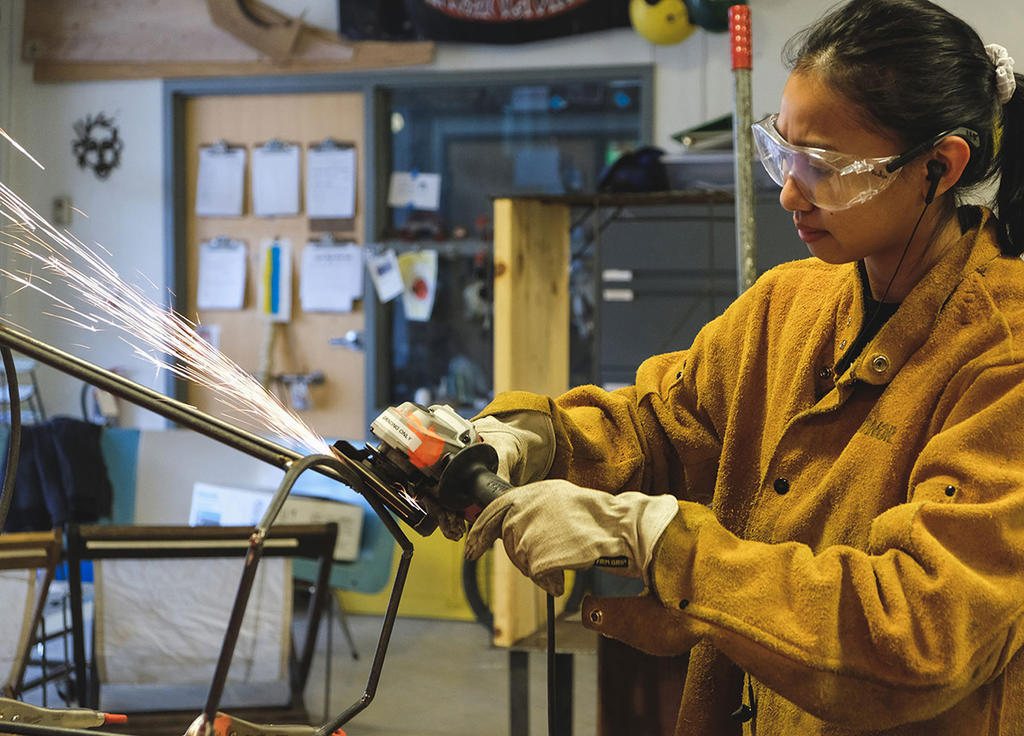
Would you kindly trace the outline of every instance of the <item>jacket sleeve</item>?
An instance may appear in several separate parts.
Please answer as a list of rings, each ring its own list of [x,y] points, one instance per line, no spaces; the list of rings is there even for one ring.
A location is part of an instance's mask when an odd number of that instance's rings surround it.
[[[610,491],[629,490],[670,493],[705,503],[710,502],[714,488],[732,384],[743,341],[755,332],[761,320],[751,317],[751,306],[759,300],[755,289],[748,290],[719,317],[704,326],[689,349],[651,357],[639,365],[635,385],[610,392],[591,385],[575,388],[555,399],[520,391],[500,393],[481,415],[496,415],[525,410],[545,412],[552,417],[557,448],[548,477],[564,478],[581,486]]]
[[[974,371],[941,406],[936,430],[915,461],[907,501],[873,519],[867,551],[834,545],[816,554],[801,543],[762,543],[739,539],[724,529],[707,508],[686,502],[660,542],[653,561],[653,586],[674,624],[710,642],[756,678],[803,709],[823,719],[861,728],[880,729],[933,717],[1000,673],[1021,646],[1024,585],[1024,366],[1005,363]]]

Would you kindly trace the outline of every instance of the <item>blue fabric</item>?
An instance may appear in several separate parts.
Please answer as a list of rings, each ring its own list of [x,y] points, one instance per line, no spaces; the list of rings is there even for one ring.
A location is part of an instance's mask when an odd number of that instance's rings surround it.
[[[105,428],[101,437],[101,447],[113,491],[111,511],[108,521],[113,524],[126,525],[133,523],[136,492],[136,482],[138,462],[138,449],[140,433],[139,429],[117,428]]]

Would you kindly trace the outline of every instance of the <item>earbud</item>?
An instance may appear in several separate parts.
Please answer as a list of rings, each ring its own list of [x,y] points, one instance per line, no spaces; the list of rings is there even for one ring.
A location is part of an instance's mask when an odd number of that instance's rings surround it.
[[[932,159],[927,162],[927,179],[930,183],[929,189],[926,195],[925,201],[926,205],[930,204],[933,200],[942,177],[945,173],[947,169],[946,164],[936,159]]]

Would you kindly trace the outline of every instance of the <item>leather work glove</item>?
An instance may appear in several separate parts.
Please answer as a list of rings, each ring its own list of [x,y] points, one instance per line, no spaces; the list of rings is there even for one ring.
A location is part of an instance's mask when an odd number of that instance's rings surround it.
[[[514,485],[519,486],[544,478],[553,462],[555,447],[554,432],[551,419],[548,415],[535,411],[523,411],[503,414],[500,420],[493,416],[486,416],[471,422],[482,440],[497,451],[499,462],[497,474]]]
[[[670,495],[651,496],[637,491],[614,494],[579,487],[565,480],[545,480],[513,489],[488,505],[472,525],[466,542],[466,558],[477,559],[500,537],[511,560],[517,568],[550,594],[559,596],[564,591],[564,569],[584,569],[597,565],[617,574],[645,579],[655,546],[670,522],[679,511],[678,500]]]

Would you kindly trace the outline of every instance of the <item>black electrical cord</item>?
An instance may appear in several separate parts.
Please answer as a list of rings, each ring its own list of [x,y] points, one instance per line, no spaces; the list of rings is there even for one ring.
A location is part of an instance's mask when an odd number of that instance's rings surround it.
[[[555,634],[555,621],[554,598],[551,594],[547,594],[546,599],[547,629],[547,684],[548,732],[549,736],[558,736],[558,716],[557,693]]]
[[[10,434],[8,443],[6,469],[2,487],[0,487],[0,534],[4,529],[13,496],[18,460],[20,453],[21,427],[20,399],[13,355],[8,347],[0,345],[0,353],[8,387],[9,403]]]

